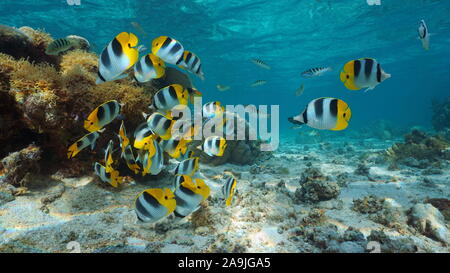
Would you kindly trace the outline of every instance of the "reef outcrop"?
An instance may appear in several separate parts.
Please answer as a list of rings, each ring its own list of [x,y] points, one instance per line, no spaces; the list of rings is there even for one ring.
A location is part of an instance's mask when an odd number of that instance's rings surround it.
[[[443,137],[439,135],[433,136],[429,136],[424,132],[417,130],[413,130],[412,132],[405,135],[404,139],[405,139],[404,143],[396,143],[390,148],[386,152],[387,159],[393,164],[400,163],[409,166],[419,168],[426,168],[433,164],[439,165],[439,160],[444,159],[450,159],[450,155],[446,150],[450,145],[448,141]]]
[[[434,129],[438,131],[445,130],[450,130],[450,96],[445,99],[441,101],[432,101],[432,112],[433,110],[432,118],[432,122]]]

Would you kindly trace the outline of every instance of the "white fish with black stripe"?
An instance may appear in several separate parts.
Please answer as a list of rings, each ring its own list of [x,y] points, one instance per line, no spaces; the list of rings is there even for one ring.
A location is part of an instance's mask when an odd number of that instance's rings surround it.
[[[137,48],[138,44],[138,38],[132,33],[122,32],[115,37],[103,50],[99,58],[99,67],[97,75],[98,76],[96,82],[97,84],[122,78],[128,76],[124,72],[131,67],[138,61],[139,53]]]
[[[174,214],[176,217],[181,218],[185,217],[200,208],[200,203],[206,199],[207,199],[210,194],[210,189],[203,179],[197,178],[193,178],[185,176],[183,180],[175,190],[174,194],[177,205],[175,209]]]
[[[343,101],[339,99],[331,98],[317,98],[319,99],[312,100],[300,114],[296,116],[288,118],[289,122],[299,125],[305,124],[315,129],[328,130],[338,131],[346,129],[350,120],[352,115],[349,106]]]
[[[322,76],[325,72],[330,71],[333,69],[330,67],[316,67],[307,70],[301,73],[302,76],[308,78],[314,77],[317,76]]]
[[[152,53],[160,58],[165,62],[174,65],[179,65],[183,63],[183,58],[184,48],[181,43],[174,39],[170,37],[166,36],[162,36],[155,38],[152,42]]]
[[[421,40],[423,48],[426,50],[430,50],[429,49],[430,33],[429,32],[426,24],[424,20],[423,19],[419,21],[418,32],[419,39]]]
[[[136,197],[135,202],[135,212],[139,222],[149,223],[153,223],[157,221],[162,219],[170,214],[174,211],[177,204],[173,193],[170,189],[166,188],[162,189],[158,188],[154,188],[152,189],[148,189],[142,192]]]
[[[198,171],[199,167],[199,157],[194,157],[182,161],[179,163],[177,165],[173,172],[176,175],[187,175],[192,176]]]
[[[190,72],[198,76],[201,80],[205,80],[204,74],[202,70],[202,64],[200,59],[197,55],[192,52],[185,50],[183,54],[183,61],[180,65],[181,68],[185,68],[186,69]]]
[[[137,82],[142,83],[146,82],[163,77],[165,74],[165,63],[158,57],[152,54],[147,54],[140,59],[134,66],[134,78]]]
[[[94,171],[97,176],[104,182],[109,184],[114,187],[116,187],[123,182],[123,177],[120,177],[118,172],[117,170],[113,170],[108,173],[107,171],[106,173],[106,168],[102,165],[100,163],[96,162],[94,165]]]
[[[233,197],[236,189],[237,184],[237,180],[232,176],[229,176],[226,180],[222,187],[222,193],[224,197],[226,205],[226,206],[230,206],[232,202]]]
[[[352,90],[358,90],[364,88],[368,88],[364,91],[372,90],[379,84],[385,80],[391,77],[391,75],[385,72],[382,68],[380,63],[376,59],[370,58],[362,58],[350,61],[345,64],[340,74],[340,79],[344,84],[347,89]]]

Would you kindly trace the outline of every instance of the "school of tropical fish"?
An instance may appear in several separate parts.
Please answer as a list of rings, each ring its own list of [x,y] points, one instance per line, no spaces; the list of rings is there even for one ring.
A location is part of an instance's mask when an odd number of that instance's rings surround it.
[[[209,197],[211,190],[199,173],[199,159],[189,147],[198,129],[194,124],[182,124],[175,114],[176,110],[182,110],[194,102],[195,97],[201,97],[202,93],[194,88],[187,88],[179,84],[173,84],[160,89],[153,97],[151,105],[147,106],[152,114],[142,113],[144,121],[134,129],[133,134],[128,134],[125,125],[125,121],[121,114],[121,110],[124,105],[115,100],[107,101],[91,111],[83,123],[87,133],[69,147],[67,154],[68,158],[72,158],[88,147],[94,148],[97,141],[110,123],[116,119],[122,119],[118,137],[118,148],[114,149],[114,140],[109,141],[104,153],[104,166],[99,162],[94,163],[94,173],[104,182],[114,187],[118,187],[126,181],[115,168],[121,159],[135,175],[158,175],[166,166],[164,160],[164,152],[178,163],[171,172],[174,176],[173,188],[152,188],[139,193],[134,201],[136,214],[139,222],[154,223],[172,214],[179,219],[186,217],[198,209],[202,201]],[[100,54],[98,62],[97,84],[128,77],[130,69],[135,82],[142,83],[163,77],[167,65],[173,65],[205,80],[200,58],[194,53],[185,49],[179,41],[167,36],[161,36],[154,39],[151,44],[151,52],[140,57],[140,53],[146,50],[134,33],[122,32],[113,38]],[[314,129],[339,131],[347,128],[352,116],[350,106],[340,98],[322,97],[311,101],[297,115],[290,117],[289,121],[297,126],[306,125]],[[392,76],[383,70],[380,63],[375,58],[359,58],[346,62],[340,71],[339,79],[348,90],[371,90]],[[234,128],[230,127],[229,117],[220,101],[212,101],[204,104],[202,108],[203,122],[214,120],[226,135],[234,133]],[[221,136],[208,136],[196,147],[211,157],[222,157],[227,147],[227,140]],[[57,54],[74,47],[79,47],[82,40],[70,36],[53,41],[47,48],[47,54]],[[226,206],[231,206],[237,183],[236,178],[230,175],[225,180],[222,187],[223,200]],[[332,67],[313,67],[301,73],[301,77],[308,78],[319,77],[332,70]],[[425,21],[421,20],[418,27],[418,35],[425,50],[429,50],[429,34]],[[264,69],[272,69],[267,63],[260,59],[251,59],[252,63]],[[257,80],[250,86],[255,87],[266,84],[267,80]],[[305,87],[303,83],[294,94],[300,96],[304,93]],[[217,84],[218,91],[230,90],[229,86]],[[173,129],[178,127],[183,129],[180,134],[173,134]],[[141,33],[146,35],[144,30],[138,25]]]
[[[108,101],[93,109],[84,122],[84,128],[89,132],[69,147],[67,154],[68,158],[73,158],[88,146],[93,150],[98,139],[110,123],[116,119],[122,119],[120,128],[117,134],[119,147],[115,150],[113,139],[109,141],[104,153],[104,166],[99,162],[94,163],[94,173],[104,182],[114,187],[119,187],[126,180],[115,167],[121,159],[135,175],[158,175],[165,167],[164,152],[178,162],[176,167],[172,172],[174,176],[174,188],[150,188],[138,194],[134,203],[137,217],[141,222],[153,223],[173,213],[177,219],[186,217],[199,208],[200,203],[210,195],[210,189],[203,179],[198,177],[199,159],[188,147],[198,129],[194,125],[178,119],[173,113],[194,103],[194,98],[203,96],[201,92],[193,88],[186,88],[179,84],[172,84],[157,91],[148,107],[152,114],[142,113],[144,121],[135,128],[132,135],[127,133],[124,119],[121,114],[122,104],[115,100]],[[98,61],[97,84],[124,78],[128,76],[128,71],[133,70],[133,79],[137,82],[142,83],[163,77],[167,63],[174,65],[204,79],[200,58],[192,52],[185,50],[180,42],[164,35],[153,40],[150,53],[138,58],[143,47],[134,33],[121,32],[102,51]],[[203,105],[202,110],[204,122],[216,118],[223,131],[227,131],[227,120],[224,115],[225,109],[219,102],[213,101]],[[223,156],[227,146],[226,139],[219,136],[208,136],[197,148],[210,156]],[[48,52],[63,52],[77,44],[68,38],[62,38],[49,45]],[[225,181],[223,193],[226,206],[230,206],[237,182],[234,176]],[[173,135],[174,126],[182,129],[180,134]],[[115,151],[120,151],[120,155]]]

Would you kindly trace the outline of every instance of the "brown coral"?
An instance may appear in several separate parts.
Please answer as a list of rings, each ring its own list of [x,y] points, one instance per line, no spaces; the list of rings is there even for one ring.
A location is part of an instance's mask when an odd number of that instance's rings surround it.
[[[438,135],[436,136],[430,136],[425,133],[418,130],[414,130],[405,136],[405,143],[396,143],[390,148],[386,151],[387,158],[392,162],[397,162],[412,158],[416,160],[425,160],[433,162],[446,157],[446,155],[443,151],[450,145],[444,138]]]

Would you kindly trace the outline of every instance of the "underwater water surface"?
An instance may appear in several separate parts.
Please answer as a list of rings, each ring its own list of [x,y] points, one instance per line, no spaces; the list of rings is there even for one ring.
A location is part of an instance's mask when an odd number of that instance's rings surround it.
[[[281,127],[285,129],[290,126],[286,120],[288,116],[296,114],[312,99],[323,96],[340,98],[349,103],[353,112],[352,129],[364,126],[369,121],[380,119],[391,121],[397,126],[417,125],[428,126],[431,116],[431,98],[440,99],[449,93],[448,60],[450,52],[450,22],[449,17],[450,5],[447,1],[429,0],[414,0],[382,1],[380,5],[368,5],[365,0],[319,1],[245,1],[141,1],[137,0],[97,1],[81,0],[80,5],[68,5],[66,1],[36,0],[11,1],[7,0],[1,2],[2,20],[4,24],[14,26],[27,26],[44,29],[54,37],[63,37],[72,33],[85,37],[95,46],[95,51],[100,52],[113,36],[122,31],[134,32],[139,36],[141,44],[149,48],[152,38],[162,35],[172,36],[201,57],[206,81],[196,80],[195,84],[200,90],[205,89],[204,102],[215,99],[227,104],[280,104]],[[370,92],[348,91],[339,80],[339,71],[347,61],[365,57],[375,58],[392,77]],[[424,51],[417,37],[417,26],[420,19],[425,19],[431,34],[431,50]],[[334,70],[319,78],[302,79],[299,73],[316,66],[331,66]],[[260,58],[271,66],[271,70],[260,69],[250,62],[250,58]],[[306,91],[302,97],[294,97],[293,93],[304,82]],[[222,93],[215,88],[216,83],[231,86],[231,91]],[[256,80],[266,80],[268,84],[255,88],[249,87]],[[145,32],[145,36],[133,27],[132,22],[137,22]]]
[[[369,252],[368,244],[383,241],[380,252],[450,252],[450,0],[379,0],[323,0],[0,0],[0,127],[9,129],[1,131],[0,168],[0,252],[67,252],[74,245],[82,252]],[[142,112],[155,112],[155,93],[168,85],[156,78],[149,83],[138,83],[130,65],[129,76],[100,83],[96,78],[105,66],[101,56],[114,37],[123,32],[135,34],[139,40],[131,51],[141,46],[140,58],[152,51],[152,41],[159,36],[169,36],[200,57],[205,80],[172,64],[167,66],[178,74],[162,77],[168,82],[183,79],[184,83],[201,91],[203,103],[217,101],[224,105],[256,105],[279,106],[279,118],[272,112],[269,118],[278,123],[280,142],[276,150],[265,153],[259,150],[259,141],[201,141],[185,148],[194,152],[175,156],[168,151],[163,134],[151,132],[155,138],[137,148],[136,143],[147,127]],[[373,77],[390,76],[371,89],[350,90],[341,81],[348,71],[342,72],[346,63],[366,57],[360,71]],[[59,39],[69,35],[79,35],[91,45],[86,48],[67,48],[53,55],[45,51]],[[188,179],[194,179],[192,191],[195,198],[175,202],[173,195]],[[14,56],[14,33],[30,44],[29,55]],[[418,31],[420,20],[426,21],[429,49],[423,47]],[[161,217],[151,225],[140,223],[152,206]],[[331,68],[320,76],[304,77],[302,73],[314,68]],[[323,118],[331,124],[314,125],[314,118],[329,117],[332,111],[339,111],[337,120]],[[322,97],[337,98],[308,106],[308,122],[303,111],[311,101]],[[126,155],[123,134],[129,137],[129,146],[134,162]],[[97,118],[97,122],[115,111],[116,115],[100,126],[90,118]],[[366,64],[374,59],[381,69],[368,71]],[[190,203],[196,203],[185,215],[176,209]],[[199,159],[188,166],[182,165],[183,156]],[[110,101],[101,111],[93,109]],[[148,148],[153,143],[162,150]],[[87,143],[81,149],[80,137]]]

